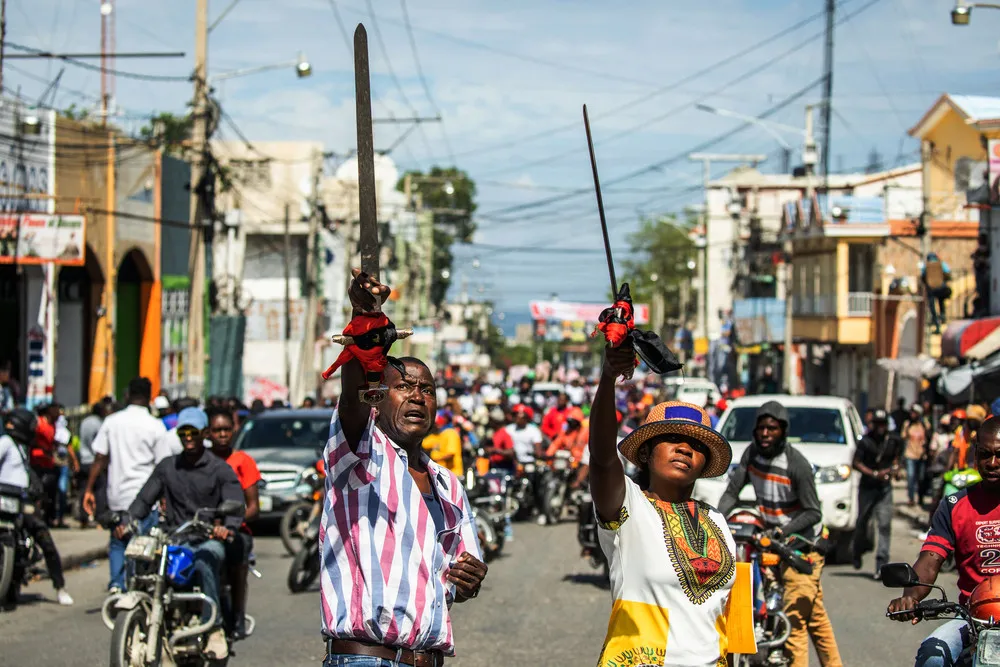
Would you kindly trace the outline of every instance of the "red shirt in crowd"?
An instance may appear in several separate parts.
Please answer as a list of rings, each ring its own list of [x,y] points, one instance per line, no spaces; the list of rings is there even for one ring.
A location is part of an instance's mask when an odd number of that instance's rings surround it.
[[[262,479],[258,466],[252,457],[242,451],[233,451],[226,460],[236,474],[244,491],[249,488],[259,483]],[[240,529],[248,533],[250,532],[245,521]]]
[[[30,458],[30,466],[43,469],[51,469],[55,467],[54,455],[55,449],[55,426],[43,417],[38,417],[37,424],[35,442],[35,446],[31,449]]]
[[[570,407],[560,409],[554,406],[544,416],[541,425],[541,430],[544,435],[551,440],[555,439],[563,430],[566,419],[566,414]]]

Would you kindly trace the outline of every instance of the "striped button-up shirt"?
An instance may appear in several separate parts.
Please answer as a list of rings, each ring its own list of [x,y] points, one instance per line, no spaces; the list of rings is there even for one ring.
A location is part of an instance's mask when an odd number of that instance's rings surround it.
[[[451,656],[455,650],[449,609],[454,597],[454,586],[446,580],[450,565],[463,551],[481,559],[481,552],[468,499],[458,478],[420,453],[443,513],[445,528],[438,534],[431,513],[408,469],[407,455],[375,425],[374,412],[354,452],[345,438],[337,412],[334,416],[324,458],[327,473],[326,490],[320,534],[322,627],[324,635],[414,650],[440,650]]]

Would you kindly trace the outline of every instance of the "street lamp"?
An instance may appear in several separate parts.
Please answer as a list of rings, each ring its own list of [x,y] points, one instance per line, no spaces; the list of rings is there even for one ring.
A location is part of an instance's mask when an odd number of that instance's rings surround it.
[[[978,8],[985,8],[1000,9],[1000,4],[992,3],[968,3],[963,0],[956,0],[956,3],[951,12],[951,18],[952,24],[960,26],[969,25],[971,17],[971,9],[975,7]]]
[[[297,78],[306,78],[312,75],[312,68],[304,53],[300,52],[297,58],[291,61],[284,61],[280,63],[236,70],[217,74],[209,77],[209,82],[211,83],[268,71],[293,67]]]

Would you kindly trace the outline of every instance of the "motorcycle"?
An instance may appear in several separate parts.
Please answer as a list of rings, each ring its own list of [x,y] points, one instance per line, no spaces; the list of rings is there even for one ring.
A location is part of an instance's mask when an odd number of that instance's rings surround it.
[[[951,470],[943,474],[944,485],[943,494],[946,497],[979,483],[982,479],[977,469],[973,468],[958,470]]]
[[[25,499],[24,488],[0,484],[0,603],[6,600],[9,592],[13,590],[15,599],[22,586],[27,584],[32,575],[36,573],[35,565],[43,560],[43,554],[31,535],[23,529],[23,514],[35,513],[36,507]]]
[[[304,533],[300,548],[296,553],[289,570],[287,578],[287,584],[291,593],[300,593],[309,588],[319,575],[321,563],[318,540],[320,531],[321,515],[317,514],[309,523]]]
[[[488,458],[479,457],[475,469],[471,468],[466,472],[466,484],[467,496],[472,506],[472,512],[483,553],[484,561],[489,562],[499,556],[506,542],[509,523],[509,516],[507,491],[508,487],[506,475],[501,471],[490,470]]]
[[[289,555],[296,555],[301,548],[306,533],[311,522],[322,513],[324,486],[324,477],[314,468],[303,472],[295,489],[300,499],[289,507],[281,518],[279,526],[279,534],[283,545]]]
[[[784,584],[780,572],[782,562],[802,574],[812,574],[813,565],[787,544],[775,541],[765,534],[765,523],[757,509],[737,508],[726,518],[736,545],[736,561],[752,564],[753,577],[754,629],[758,652],[753,655],[738,654],[731,657],[733,667],[751,667],[766,666],[786,667],[790,664],[782,648],[790,635],[791,625],[784,611]]]
[[[578,526],[577,537],[582,550],[580,556],[589,558],[590,565],[594,568],[602,570],[602,580],[606,583],[610,583],[610,565],[599,542],[598,535],[598,522],[590,490],[586,489],[581,491],[577,496],[577,506]]]
[[[555,525],[560,522],[569,492],[570,483],[575,473],[570,452],[565,450],[561,450],[556,452],[550,463],[544,465],[539,481],[542,487],[540,515],[548,525]]]
[[[228,658],[214,659],[204,654],[207,637],[215,628],[217,619],[222,615],[229,645],[253,633],[255,622],[251,615],[245,615],[245,630],[242,636],[235,637],[235,624],[229,604],[229,588],[224,578],[219,582],[223,609],[191,583],[193,572],[193,552],[184,545],[191,538],[210,538],[213,528],[212,519],[242,514],[243,502],[226,500],[217,509],[205,508],[197,511],[194,518],[169,532],[154,526],[148,535],[133,535],[126,546],[125,557],[133,569],[129,577],[127,593],[108,597],[101,615],[113,619],[110,654],[110,667],[156,666],[162,664],[221,667],[228,663]],[[207,607],[209,620],[203,623],[199,618]]]
[[[973,643],[973,667],[1000,667],[1000,619],[991,618],[987,620],[975,617],[967,605],[949,601],[943,588],[936,586],[922,583],[914,569],[907,563],[892,563],[884,566],[881,571],[883,585],[889,588],[907,588],[915,586],[926,586],[941,591],[942,599],[926,599],[919,601],[913,611],[893,612],[886,612],[887,617],[913,613],[921,620],[958,619],[966,621]],[[992,583],[988,580],[981,585]]]

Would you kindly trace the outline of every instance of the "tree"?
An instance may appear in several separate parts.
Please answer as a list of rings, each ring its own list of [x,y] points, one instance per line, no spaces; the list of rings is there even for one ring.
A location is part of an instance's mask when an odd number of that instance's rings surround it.
[[[676,215],[667,215],[656,218],[642,218],[639,229],[627,237],[634,258],[622,262],[623,271],[619,275],[619,281],[629,283],[633,302],[651,303],[656,295],[661,297],[666,309],[666,317],[683,317],[687,314],[681,312],[681,302],[691,303],[695,299],[676,298],[683,290],[687,290],[692,271],[687,264],[692,261],[697,262],[697,251],[691,235],[696,225],[693,212],[687,211],[683,222],[678,220]]]
[[[465,172],[454,167],[443,168],[435,166],[427,174],[414,170],[408,172],[397,182],[397,191],[406,192],[406,176],[410,177],[411,191],[415,199],[418,194],[423,208],[432,210],[434,221],[433,241],[434,245],[430,296],[433,306],[438,309],[443,302],[451,283],[453,260],[451,246],[456,240],[463,243],[471,242],[476,228],[473,217],[476,207],[476,184]]]
[[[90,114],[90,110],[82,107],[78,107],[75,103],[71,103],[70,106],[63,110],[58,112],[58,114],[70,120],[85,122],[89,120]]]
[[[193,121],[190,115],[181,117],[169,112],[161,112],[151,118],[149,123],[141,128],[139,133],[140,139],[148,143],[153,143],[163,146],[168,154],[181,154],[190,140]]]

